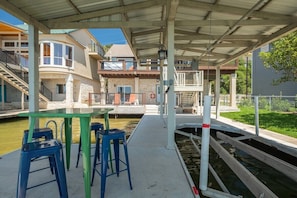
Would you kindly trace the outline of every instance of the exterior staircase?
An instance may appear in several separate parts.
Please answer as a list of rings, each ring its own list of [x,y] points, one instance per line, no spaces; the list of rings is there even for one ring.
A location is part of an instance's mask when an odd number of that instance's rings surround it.
[[[181,104],[184,104],[186,106],[192,105],[191,106],[194,104],[195,92],[182,92],[181,95]]]
[[[0,78],[2,79],[17,89],[23,93],[27,95],[29,95],[29,87],[28,83],[27,83],[15,74],[5,66],[5,63],[1,62],[0,63]],[[39,94],[39,99],[40,99],[45,102],[49,102],[49,99],[45,96],[40,93]]]

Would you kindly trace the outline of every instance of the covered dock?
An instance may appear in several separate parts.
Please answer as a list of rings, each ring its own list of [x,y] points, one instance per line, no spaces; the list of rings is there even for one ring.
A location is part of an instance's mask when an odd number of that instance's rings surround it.
[[[107,178],[106,197],[148,197],[186,197],[184,198],[198,197],[197,192],[198,187],[193,186],[193,180],[189,176],[177,149],[167,149],[167,118],[160,119],[160,115],[144,115],[128,140],[128,146],[133,190],[130,190],[126,171],[121,172],[119,177],[114,175]],[[20,151],[18,150],[3,156],[0,160],[0,193],[1,197],[12,198],[16,193],[17,175]],[[66,172],[69,197],[74,198],[80,198],[84,196],[83,174],[82,169],[82,163],[80,163],[78,168],[75,168],[75,164],[77,152],[77,144],[72,145],[72,154],[70,170]],[[260,137],[279,144],[285,149],[286,148],[296,153],[297,151],[297,140],[292,138],[267,131],[261,129]],[[212,119],[212,126],[215,128],[244,133],[253,135],[253,127],[236,122],[223,118],[221,121]],[[28,197],[42,197],[46,198],[59,197],[57,184],[54,182],[27,191]],[[176,123],[177,127],[183,127],[187,125],[198,125],[202,123],[202,117],[195,115],[177,115]],[[30,175],[30,183],[39,183],[41,179],[52,177],[49,169],[38,173]],[[92,197],[99,197],[100,187],[100,177],[96,174],[92,191]],[[40,162],[40,167],[42,164],[47,162]]]

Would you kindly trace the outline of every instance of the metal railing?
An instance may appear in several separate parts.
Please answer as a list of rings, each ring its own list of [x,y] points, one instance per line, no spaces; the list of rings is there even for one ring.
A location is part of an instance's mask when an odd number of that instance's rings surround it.
[[[42,83],[41,82],[40,93],[42,94],[50,100],[52,100],[52,93],[49,88],[48,88]]]
[[[146,94],[144,93],[106,93],[108,94],[102,93],[89,93],[88,105],[90,106],[101,105],[142,105],[146,104]]]
[[[104,70],[109,70],[114,71],[112,70],[121,71],[131,71],[136,70],[137,66],[137,62],[135,61],[104,61],[102,62],[101,63],[101,69]]]
[[[0,60],[5,67],[7,68],[19,77],[26,82],[28,82],[26,75],[28,73],[24,68],[25,65],[22,64],[27,63],[27,59],[24,57],[18,54],[15,54],[14,52],[2,50],[0,47]]]
[[[103,57],[104,57],[105,53],[103,47],[99,45],[92,43],[94,44],[90,44],[88,45],[89,51],[89,52],[93,52],[98,54]]]

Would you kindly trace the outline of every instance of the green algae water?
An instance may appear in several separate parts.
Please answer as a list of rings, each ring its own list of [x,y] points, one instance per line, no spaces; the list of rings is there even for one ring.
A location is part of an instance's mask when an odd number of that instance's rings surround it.
[[[0,156],[18,149],[20,149],[22,143],[23,131],[29,128],[29,123],[27,118],[22,118],[16,117],[18,118],[0,119]],[[128,137],[131,132],[132,132],[140,120],[142,118],[109,118],[110,128],[117,128],[126,131]],[[57,139],[60,139],[61,135],[60,136],[61,128],[64,134],[63,122],[63,118],[56,118],[52,119],[46,118],[41,118],[39,121],[39,127],[45,127],[49,120],[53,120],[57,123]],[[80,126],[78,118],[72,118],[72,129],[73,133],[72,137],[73,143],[78,143],[80,134],[79,132]],[[104,118],[92,118],[91,122],[99,122],[104,123]],[[55,136],[56,132],[56,128],[52,121],[47,126],[53,130]],[[91,140],[94,144],[95,141],[95,137],[92,132],[91,136]]]
[[[223,144],[222,146],[247,169],[269,188],[280,198],[297,198],[297,182],[289,178],[282,173],[274,169],[268,165],[258,160],[244,152],[231,146],[227,144]],[[240,195],[245,198],[255,198],[255,197],[244,184],[214,150],[210,146],[209,157],[209,162],[213,167],[218,175],[222,180],[225,185],[232,195]],[[178,134],[175,135],[176,143],[180,151],[182,157],[185,163],[194,183],[197,188],[199,188],[200,162],[200,156],[189,138]],[[209,171],[208,187],[219,190],[222,190],[210,172]],[[194,129],[180,129],[186,132],[192,132],[195,136]],[[211,130],[211,134],[215,134],[216,130]],[[296,158],[291,162],[295,165]],[[201,131],[198,135],[201,136]]]

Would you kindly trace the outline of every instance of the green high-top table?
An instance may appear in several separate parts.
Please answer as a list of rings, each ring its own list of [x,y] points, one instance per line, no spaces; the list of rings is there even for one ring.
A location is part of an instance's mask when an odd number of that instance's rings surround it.
[[[29,117],[29,127],[28,142],[32,142],[33,129],[34,131],[36,118],[64,118],[65,135],[66,159],[66,164],[67,170],[69,170],[70,164],[71,145],[72,139],[72,118],[80,118],[80,128],[82,148],[83,168],[83,174],[85,189],[85,198],[91,198],[91,188],[90,184],[91,178],[91,170],[90,147],[91,143],[90,128],[90,121],[92,117],[100,115],[104,115],[105,123],[105,129],[109,131],[109,118],[108,113],[114,109],[108,108],[63,108],[61,109],[57,109],[49,110],[34,112],[26,112],[18,114],[18,116],[23,117]]]

